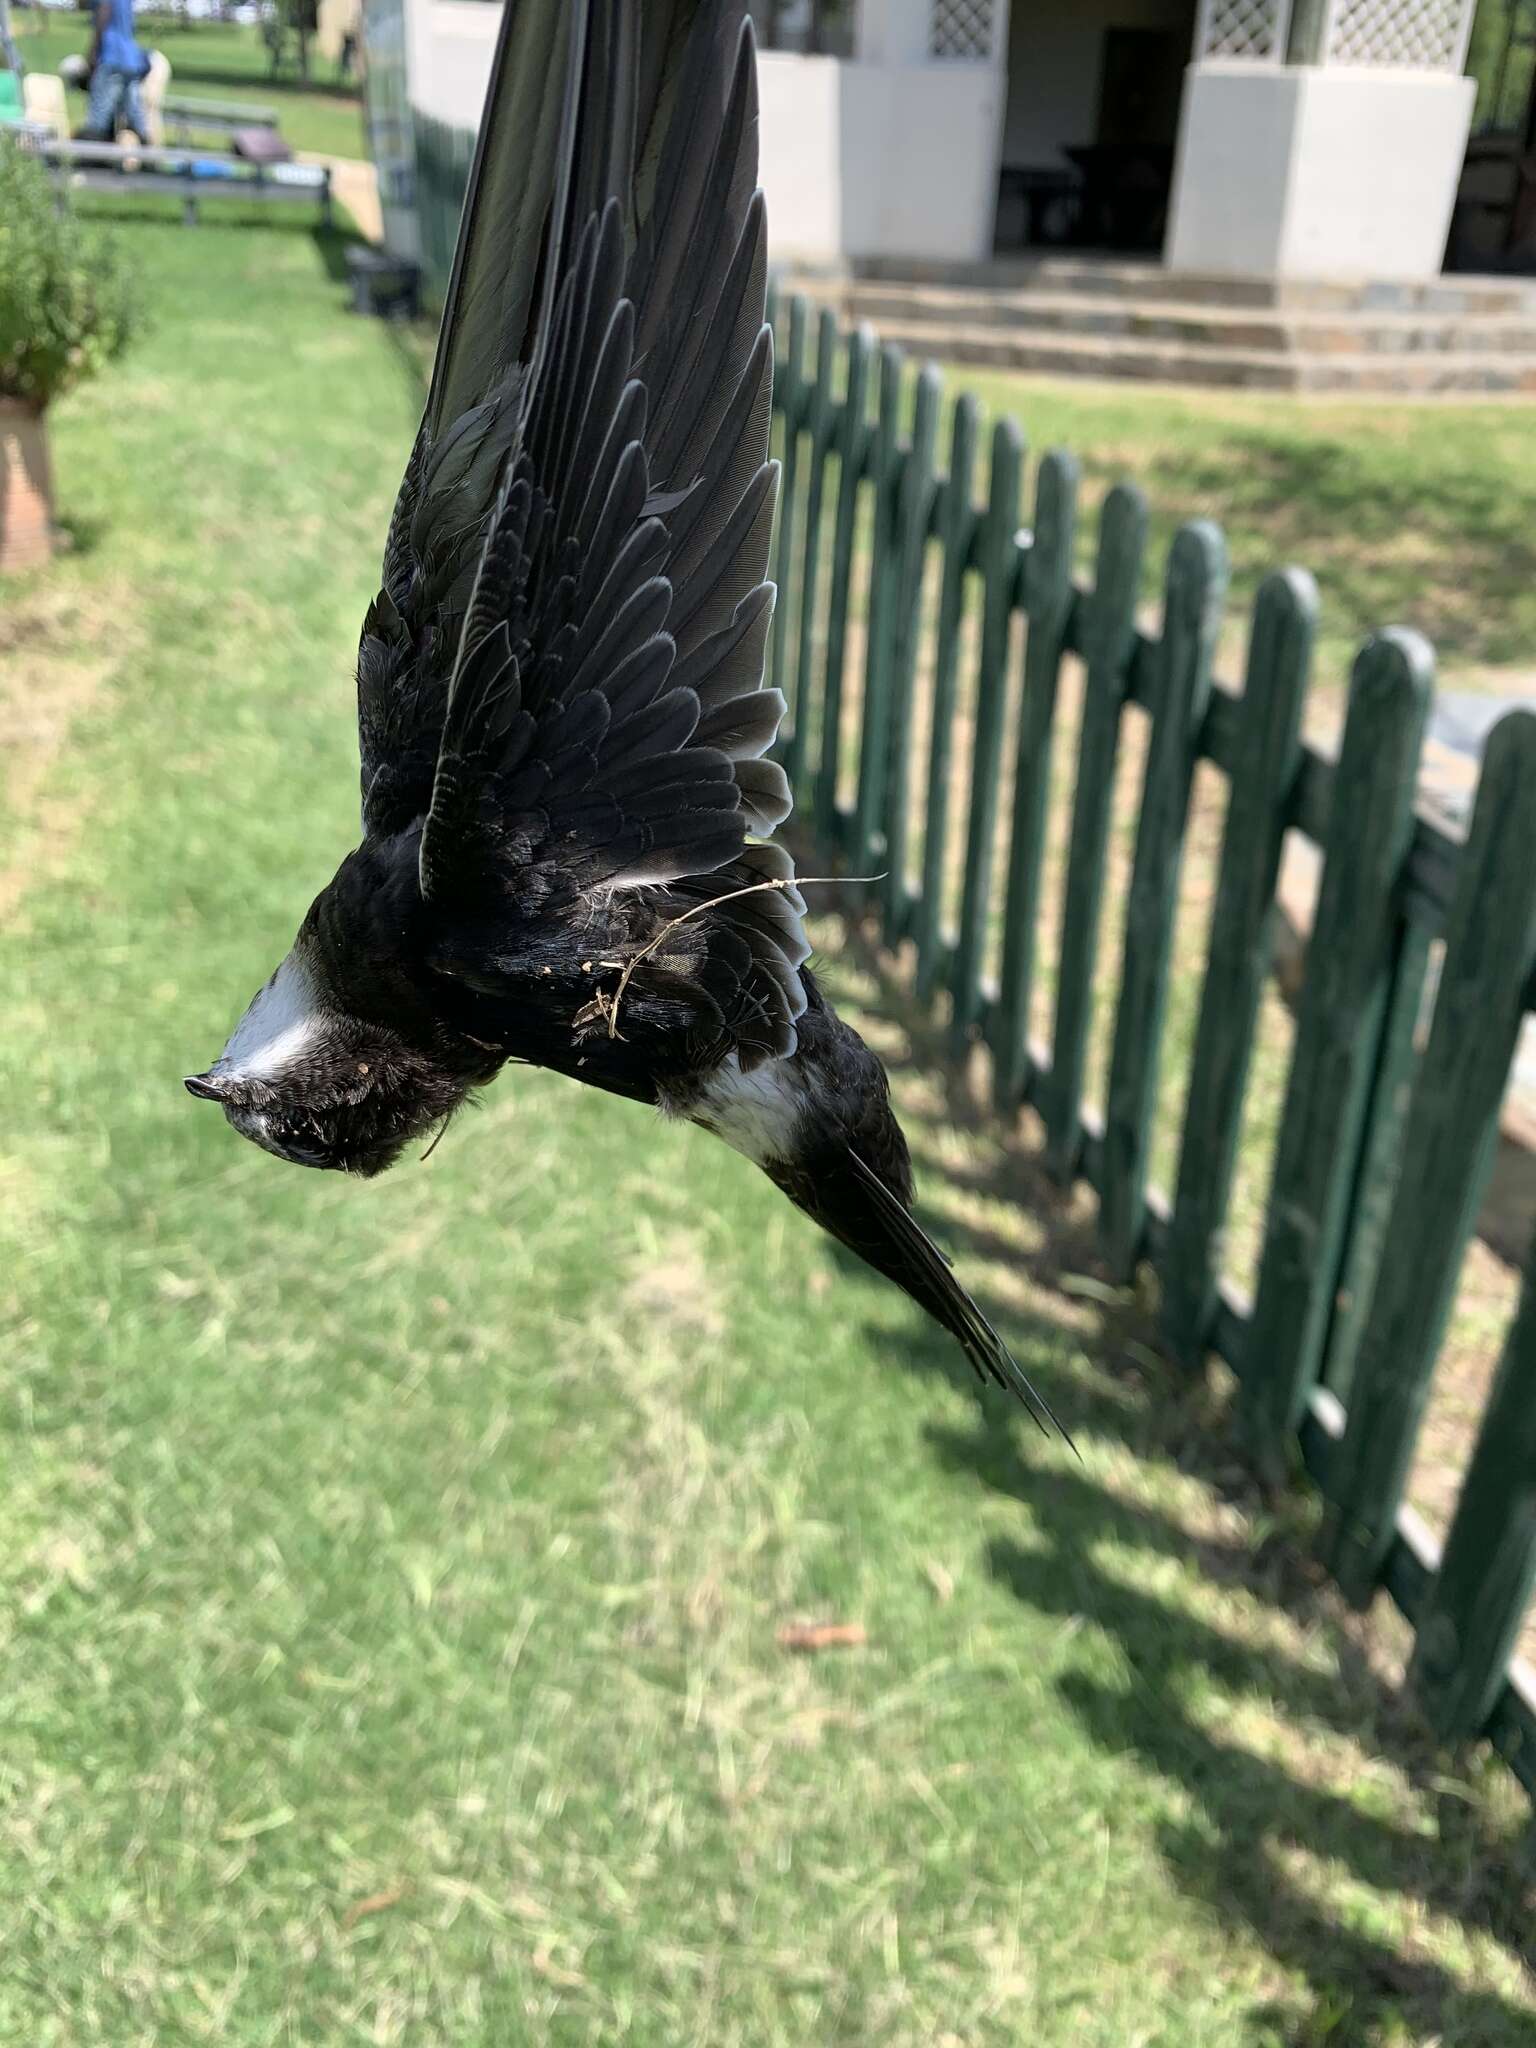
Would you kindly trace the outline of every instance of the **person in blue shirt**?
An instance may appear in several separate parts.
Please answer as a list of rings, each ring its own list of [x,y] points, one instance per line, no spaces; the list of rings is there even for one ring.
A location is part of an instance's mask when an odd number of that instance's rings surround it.
[[[135,40],[133,21],[133,0],[99,0],[95,9],[93,37],[88,60],[91,67],[87,119],[81,134],[84,139],[115,141],[120,127],[130,129],[141,144],[149,141],[149,131],[138,86],[150,68],[150,56]]]

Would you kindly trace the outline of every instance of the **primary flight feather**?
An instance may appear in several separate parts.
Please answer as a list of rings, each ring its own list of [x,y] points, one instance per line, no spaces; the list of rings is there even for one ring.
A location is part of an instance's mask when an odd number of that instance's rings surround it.
[[[766,574],[777,474],[768,457],[772,367],[752,33],[740,0],[507,0],[430,389],[385,544],[380,589],[365,618],[357,662],[363,839],[307,913],[294,946],[192,1093],[220,1102],[235,1129],[289,1162],[377,1174],[513,1060],[537,1064],[701,1125],[750,1158],[799,1206],[952,1331],[977,1370],[1049,1412],[911,1213],[911,1166],[880,1062],[831,1009],[813,979],[791,858],[770,837],[792,807],[785,776],[768,756],[785,706],[762,678],[773,591]]]

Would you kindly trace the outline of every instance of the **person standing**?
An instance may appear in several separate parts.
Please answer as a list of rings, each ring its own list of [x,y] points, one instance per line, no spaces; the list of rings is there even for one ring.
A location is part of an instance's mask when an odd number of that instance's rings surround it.
[[[81,132],[83,139],[115,141],[120,126],[130,129],[142,145],[149,142],[149,129],[139,88],[150,68],[150,56],[136,41],[133,22],[133,0],[98,0],[94,16],[94,31],[89,55],[90,75],[87,120]]]

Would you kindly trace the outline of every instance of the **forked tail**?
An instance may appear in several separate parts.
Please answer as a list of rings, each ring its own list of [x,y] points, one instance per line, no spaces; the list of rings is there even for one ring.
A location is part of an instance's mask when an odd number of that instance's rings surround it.
[[[1071,1437],[1019,1365],[980,1307],[956,1278],[948,1261],[900,1198],[851,1146],[818,1155],[813,1167],[769,1165],[766,1170],[787,1195],[849,1249],[907,1293],[935,1321],[955,1337],[979,1376],[1017,1395],[1043,1432],[1055,1431],[1075,1451]]]

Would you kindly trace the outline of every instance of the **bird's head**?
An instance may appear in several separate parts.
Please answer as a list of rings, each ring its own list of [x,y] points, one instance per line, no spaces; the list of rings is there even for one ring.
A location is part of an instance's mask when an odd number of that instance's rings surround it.
[[[205,1073],[188,1077],[185,1086],[194,1096],[219,1103],[233,1128],[265,1150],[291,1163],[371,1177],[387,1169],[409,1143],[422,1138],[460,1107],[479,1075],[450,1068],[384,1027],[361,1020],[335,999],[315,948],[302,932],[292,952],[252,1001],[219,1058]]]

